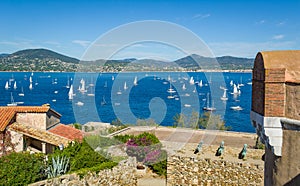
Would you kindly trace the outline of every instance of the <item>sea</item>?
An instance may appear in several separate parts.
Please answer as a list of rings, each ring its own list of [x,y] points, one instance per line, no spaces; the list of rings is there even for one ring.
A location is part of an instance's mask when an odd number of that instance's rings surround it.
[[[207,112],[218,116],[224,121],[226,126],[230,126],[231,131],[255,133],[255,131],[250,120],[252,82],[252,74],[245,72],[134,72],[112,73],[99,73],[35,72],[0,72],[0,106],[5,106],[12,103],[20,105],[36,105],[50,104],[51,108],[61,114],[61,123],[67,124],[76,123],[84,124],[88,122],[103,122],[110,123],[118,118],[123,124],[134,124],[145,121],[149,123],[154,122],[162,126],[173,126],[175,117],[182,113],[186,127],[192,121],[192,117],[195,113],[201,115]],[[213,111],[204,110],[205,107],[214,108]],[[224,94],[228,100],[220,99]],[[234,93],[235,86],[238,92]],[[69,93],[72,86],[73,92]]]

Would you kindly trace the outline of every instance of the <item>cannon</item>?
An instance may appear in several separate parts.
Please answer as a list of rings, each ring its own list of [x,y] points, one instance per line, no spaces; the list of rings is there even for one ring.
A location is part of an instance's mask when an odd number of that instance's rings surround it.
[[[203,141],[200,141],[197,147],[194,152],[194,154],[196,154],[201,151],[203,143]]]
[[[215,155],[217,156],[221,156],[223,154],[224,150],[224,141],[222,141],[218,149],[217,150]]]
[[[240,152],[238,157],[239,159],[243,159],[246,155],[247,151],[247,144],[244,144],[242,151]]]

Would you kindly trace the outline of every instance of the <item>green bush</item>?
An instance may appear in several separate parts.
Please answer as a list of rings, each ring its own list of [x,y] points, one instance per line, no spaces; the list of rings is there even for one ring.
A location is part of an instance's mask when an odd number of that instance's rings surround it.
[[[109,147],[109,146],[121,144],[121,143],[123,143],[118,140],[114,138],[103,137],[98,135],[90,135],[85,137],[85,141],[94,149],[96,149],[98,147]]]
[[[114,140],[115,139],[123,143],[126,143],[129,139],[133,139],[134,137],[134,135],[130,135],[126,134],[124,135],[120,135],[114,136]]]
[[[105,162],[101,164],[97,165],[93,167],[88,168],[84,168],[77,171],[76,172],[81,178],[89,172],[92,172],[99,173],[99,171],[106,169],[111,169],[118,164],[118,163],[110,161],[109,162]]]
[[[88,143],[87,143],[84,139],[82,143],[76,142],[73,144],[71,144],[62,151],[58,150],[54,150],[56,151],[50,156],[63,156],[70,157],[70,171],[75,171],[84,168],[88,168],[93,167],[100,164],[104,162],[110,162],[98,153],[94,151]]]
[[[28,152],[24,153],[12,153],[8,155],[0,157],[0,185],[25,185],[39,181],[45,179],[46,177],[45,171],[46,167],[43,160],[44,160],[44,155],[42,154],[30,154]]]

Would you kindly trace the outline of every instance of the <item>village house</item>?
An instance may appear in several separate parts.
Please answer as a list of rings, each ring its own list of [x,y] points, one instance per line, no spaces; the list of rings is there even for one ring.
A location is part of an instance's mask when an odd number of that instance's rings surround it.
[[[0,107],[0,138],[1,150],[0,155],[5,153],[7,151],[12,150],[13,147],[16,152],[24,151],[37,152],[42,152],[46,154],[51,153],[56,146],[61,148],[65,147],[73,141],[81,141],[83,138],[83,133],[79,130],[67,125],[61,124],[60,121],[61,115],[57,112],[55,110],[51,109],[49,103],[41,106],[12,106],[8,107],[6,106]],[[6,141],[10,138],[10,142]]]

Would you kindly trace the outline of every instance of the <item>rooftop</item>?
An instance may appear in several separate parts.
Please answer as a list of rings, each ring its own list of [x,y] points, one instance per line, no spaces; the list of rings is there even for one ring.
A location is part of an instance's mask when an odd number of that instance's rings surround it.
[[[264,63],[264,68],[267,69],[272,69],[279,68],[286,69],[285,77],[285,81],[287,82],[300,83],[300,50],[283,50],[281,51],[263,51],[258,53],[258,55],[261,55],[263,59]]]
[[[17,132],[21,133],[25,135],[39,140],[44,142],[52,144],[58,146],[62,143],[65,147],[66,146],[72,141],[66,138],[55,134],[44,130],[35,128],[17,123],[13,123],[13,124],[9,126],[9,128]]]
[[[0,131],[4,131],[5,129],[10,123],[15,116],[16,113],[47,113],[49,110],[56,114],[60,119],[61,115],[49,107],[51,106],[47,104],[44,105],[40,106],[0,106]]]
[[[48,131],[52,133],[57,135],[62,136],[72,141],[76,141],[77,140],[82,141],[83,139],[83,133],[82,131],[70,126],[62,124],[60,124],[55,126],[49,130]]]

